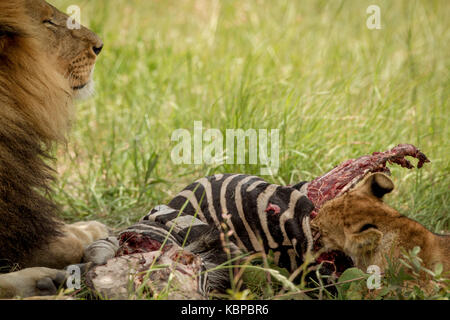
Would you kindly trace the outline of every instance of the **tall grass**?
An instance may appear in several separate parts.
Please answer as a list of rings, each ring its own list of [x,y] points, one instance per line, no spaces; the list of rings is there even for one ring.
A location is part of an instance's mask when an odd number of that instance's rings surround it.
[[[450,131],[449,78],[450,56],[450,6],[447,1],[409,0],[400,1],[372,0],[325,1],[259,0],[244,1],[184,0],[149,1],[145,0],[79,0],[82,22],[102,36],[105,46],[95,70],[97,94],[91,99],[77,105],[77,117],[66,148],[58,149],[58,170],[60,179],[56,187],[56,198],[63,206],[66,220],[98,219],[118,228],[134,222],[154,205],[166,202],[188,183],[208,173],[238,172],[259,174],[259,165],[175,165],[170,158],[172,131],[181,128],[193,130],[193,121],[202,121],[204,128],[218,128],[224,132],[228,128],[279,128],[281,137],[280,168],[276,175],[266,177],[269,181],[285,184],[314,178],[347,159],[390,148],[400,143],[413,143],[433,161],[421,170],[392,169],[396,190],[386,198],[389,204],[435,231],[450,230]],[[382,30],[368,30],[366,8],[373,4],[380,6]],[[64,10],[73,0],[53,0],[52,4]]]
[[[66,219],[73,220],[97,218],[118,226],[129,224],[155,204],[165,202],[187,183],[209,172],[232,172],[259,173],[259,165],[226,165],[215,167],[203,165],[174,165],[170,158],[172,132],[180,127],[192,130],[194,120],[202,121],[205,128],[257,128],[280,129],[281,140],[280,171],[267,179],[276,183],[291,183],[316,177],[342,161],[375,151],[381,151],[403,142],[416,144],[433,162],[421,170],[392,169],[397,190],[387,199],[393,206],[436,231],[449,229],[450,138],[449,75],[450,56],[449,7],[447,1],[211,1],[207,0],[183,1],[96,0],[79,2],[82,22],[100,34],[106,44],[96,67],[96,97],[77,105],[77,115],[67,148],[59,150],[59,180],[57,198],[65,207]],[[368,30],[366,8],[371,4],[378,4],[381,10],[382,30]],[[56,0],[52,3],[64,10],[72,1]]]

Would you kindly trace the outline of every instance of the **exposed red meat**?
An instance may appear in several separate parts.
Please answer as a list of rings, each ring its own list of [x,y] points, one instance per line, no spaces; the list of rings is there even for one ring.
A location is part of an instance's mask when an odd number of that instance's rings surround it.
[[[378,172],[383,172],[390,175],[390,170],[386,166],[386,162],[399,164],[401,166],[410,169],[415,167],[404,157],[409,156],[419,159],[417,167],[421,168],[425,162],[430,162],[424,154],[413,145],[409,144],[400,144],[387,152],[375,152],[371,155],[367,155],[356,159],[351,159],[342,163],[329,172],[315,179],[308,184],[307,191],[307,196],[315,204],[315,209],[311,215],[312,219],[316,216],[319,208],[326,202],[336,197],[352,187],[369,173]]]
[[[132,254],[137,253],[142,253],[155,251],[160,249],[161,243],[153,239],[149,236],[142,234],[134,232],[125,232],[120,235],[119,241],[119,249],[116,254],[117,258],[119,256]]]
[[[266,213],[276,214],[275,215],[280,213],[281,210],[279,206],[275,204],[269,203],[266,209],[265,210]]]

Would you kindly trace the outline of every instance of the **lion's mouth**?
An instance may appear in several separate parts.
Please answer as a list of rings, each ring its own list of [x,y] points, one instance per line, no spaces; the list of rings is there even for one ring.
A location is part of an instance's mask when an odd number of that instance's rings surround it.
[[[72,87],[72,90],[80,90],[84,88],[88,85],[89,82],[87,82],[84,84]]]
[[[93,95],[95,91],[94,86],[94,82],[91,77],[87,82],[81,85],[74,86],[72,87],[73,93],[73,98],[77,100],[83,100],[89,98]]]
[[[76,71],[73,70],[68,73],[68,79],[72,90],[74,91],[76,98],[79,96],[82,98],[90,96],[93,92],[93,80],[94,66],[86,67],[82,70]]]

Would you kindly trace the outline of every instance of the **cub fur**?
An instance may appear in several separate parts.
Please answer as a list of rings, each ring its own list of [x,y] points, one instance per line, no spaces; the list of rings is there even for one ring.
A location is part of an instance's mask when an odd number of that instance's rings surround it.
[[[421,249],[419,256],[427,268],[433,269],[437,263],[442,263],[445,271],[450,271],[450,236],[434,234],[419,223],[400,214],[382,201],[382,196],[394,190],[394,184],[389,177],[381,173],[375,173],[368,176],[357,186],[351,191],[325,204],[320,210],[318,215],[311,223],[312,227],[320,232],[320,241],[325,250],[339,250],[351,257],[356,267],[366,270],[369,265],[377,265],[383,269],[387,266],[386,256],[394,259],[401,257],[401,248],[409,250],[418,245]]]

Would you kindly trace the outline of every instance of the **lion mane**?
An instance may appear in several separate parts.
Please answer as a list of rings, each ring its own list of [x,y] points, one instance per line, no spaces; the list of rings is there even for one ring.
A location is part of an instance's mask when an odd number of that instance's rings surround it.
[[[71,117],[71,90],[67,81],[55,68],[55,63],[42,49],[36,36],[36,32],[26,12],[24,1],[1,1],[0,6],[0,244],[0,266],[9,266],[13,263],[23,263],[32,250],[43,246],[60,234],[61,222],[55,217],[59,207],[49,197],[54,172],[47,162],[52,159],[51,150],[56,142],[63,142]]]

